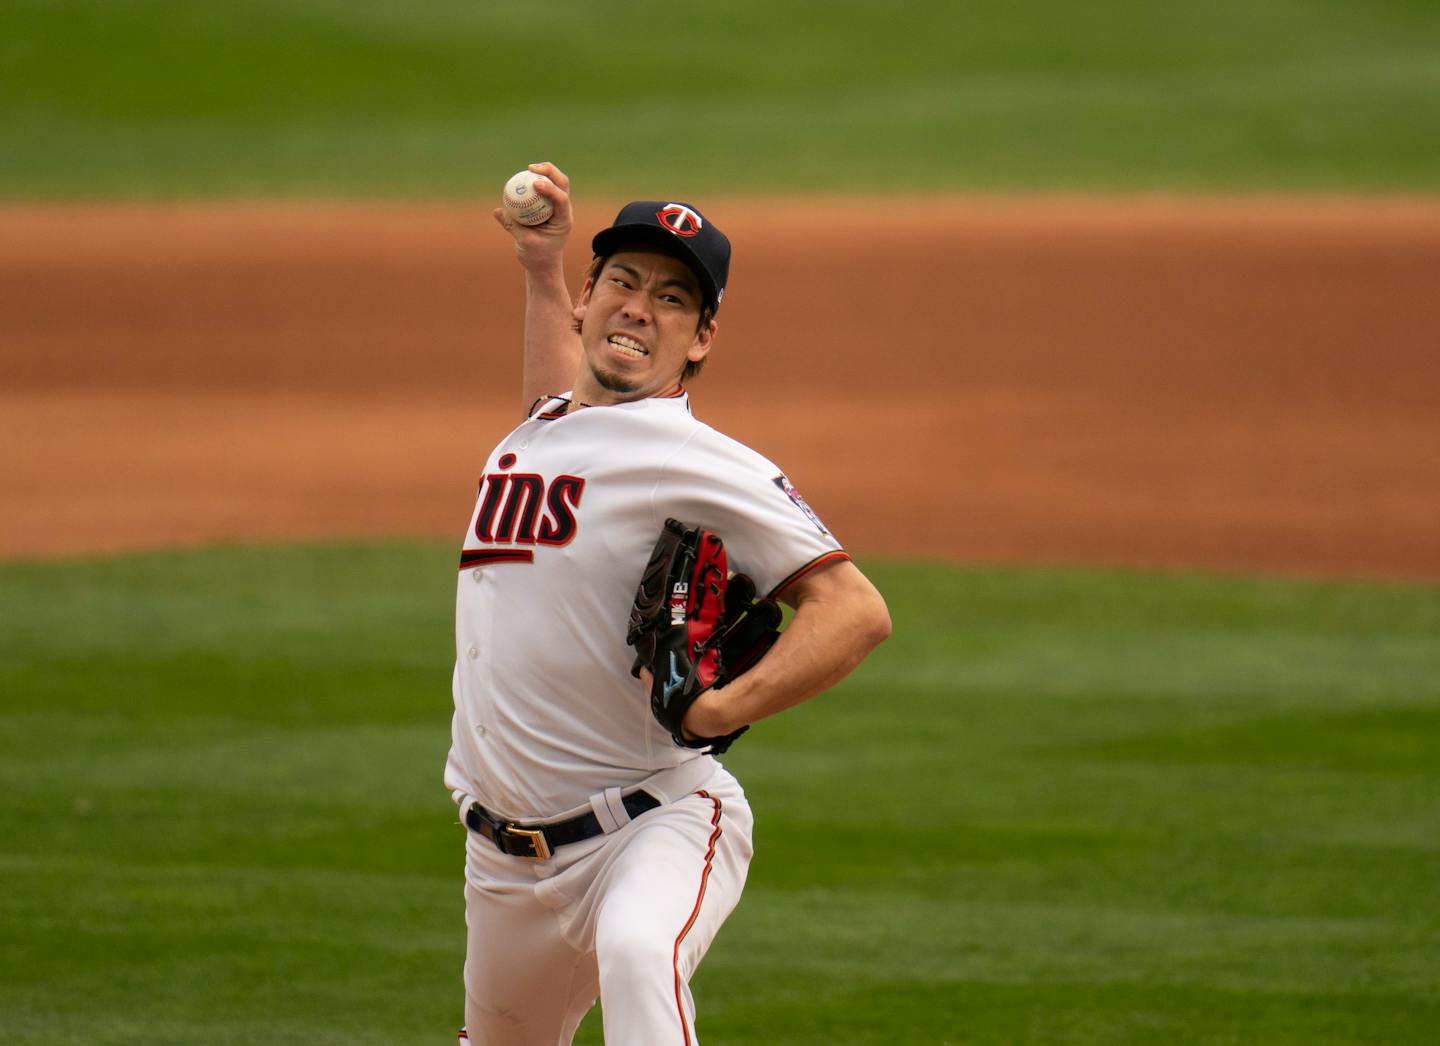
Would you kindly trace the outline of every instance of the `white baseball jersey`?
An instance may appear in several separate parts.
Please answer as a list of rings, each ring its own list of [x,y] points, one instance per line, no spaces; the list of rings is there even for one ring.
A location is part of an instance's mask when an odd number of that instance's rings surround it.
[[[634,651],[625,642],[629,607],[665,518],[712,529],[724,539],[731,569],[751,575],[761,593],[777,591],[807,571],[846,554],[776,466],[759,454],[693,418],[684,392],[675,395],[563,413],[565,400],[554,399],[497,445],[487,462],[461,557],[457,601],[452,743],[445,774],[447,788],[477,798],[495,814],[518,820],[541,820],[578,807],[603,788],[632,786],[660,770],[706,755],[678,747],[652,717],[645,687],[630,674]]]

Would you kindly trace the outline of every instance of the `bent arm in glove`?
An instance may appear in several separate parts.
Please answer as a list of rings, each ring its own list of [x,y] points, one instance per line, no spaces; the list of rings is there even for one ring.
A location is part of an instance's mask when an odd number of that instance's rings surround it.
[[[779,597],[797,611],[766,656],[723,690],[706,690],[692,703],[681,726],[694,735],[722,735],[797,705],[835,685],[855,668],[869,652],[891,633],[891,621],[883,597],[851,561],[841,560],[823,566],[793,582]]]
[[[698,736],[684,731],[684,719],[692,704],[706,691],[723,688],[752,667],[775,641],[782,613],[772,600],[756,600],[754,583],[744,575],[729,575],[723,540],[711,531],[667,519],[637,589],[626,639],[637,650],[631,673],[644,680],[649,691],[652,714],[680,746],[710,749],[715,755],[725,751],[746,728],[746,723],[720,734]]]

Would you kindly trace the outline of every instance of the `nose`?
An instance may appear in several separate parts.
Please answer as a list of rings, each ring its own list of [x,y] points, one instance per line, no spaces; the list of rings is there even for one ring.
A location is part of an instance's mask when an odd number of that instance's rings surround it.
[[[622,313],[625,318],[641,324],[648,324],[652,318],[651,304],[647,293],[642,289],[635,289],[628,295],[622,305]]]

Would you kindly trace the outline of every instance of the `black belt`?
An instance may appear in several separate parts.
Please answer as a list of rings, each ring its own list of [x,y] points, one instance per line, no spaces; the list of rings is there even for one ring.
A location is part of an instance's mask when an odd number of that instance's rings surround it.
[[[477,802],[473,802],[465,812],[464,819],[467,827],[488,839],[504,854],[544,861],[551,857],[555,848],[603,834],[604,829],[593,811],[562,822],[527,827],[494,817]],[[643,791],[637,791],[623,797],[622,804],[632,819],[661,805],[660,800]]]

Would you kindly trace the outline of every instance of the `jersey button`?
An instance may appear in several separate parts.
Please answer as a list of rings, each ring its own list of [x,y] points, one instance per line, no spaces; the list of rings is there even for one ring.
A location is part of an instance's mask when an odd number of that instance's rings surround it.
[[[475,724],[475,731],[478,736],[483,737],[487,736],[487,728],[482,724]]]
[[[472,569],[472,580],[477,583],[483,582],[483,575],[482,568],[478,568]]]
[[[476,646],[472,645],[467,649],[467,654],[470,659],[477,659],[479,656],[479,652]]]

